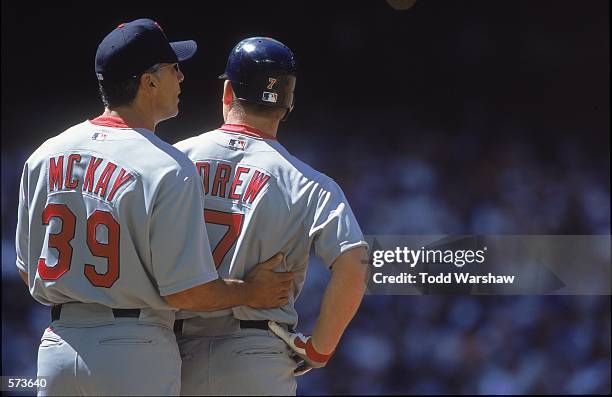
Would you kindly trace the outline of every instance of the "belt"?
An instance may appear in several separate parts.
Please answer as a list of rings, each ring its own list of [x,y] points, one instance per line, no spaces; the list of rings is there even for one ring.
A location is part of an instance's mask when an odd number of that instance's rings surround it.
[[[254,329],[269,330],[268,324],[268,320],[239,320],[241,330],[242,329]],[[176,320],[174,324],[174,331],[177,336],[181,336],[183,328],[183,319],[179,320]],[[289,327],[289,332],[294,332],[293,328]]]
[[[243,329],[256,329],[267,330],[269,329],[267,320],[240,320],[240,328]]]
[[[140,309],[112,309],[113,314],[115,318],[123,317],[134,318],[139,318],[140,314]],[[53,305],[51,309],[51,313],[52,321],[56,321],[60,319],[60,316],[62,308],[62,304],[57,305]]]

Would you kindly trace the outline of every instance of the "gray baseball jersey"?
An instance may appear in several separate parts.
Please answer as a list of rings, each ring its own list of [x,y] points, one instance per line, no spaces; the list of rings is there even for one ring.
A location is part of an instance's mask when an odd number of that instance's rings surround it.
[[[19,198],[18,222],[16,235],[17,267],[28,274],[30,292],[35,299],[47,305],[69,302],[97,303],[112,308],[148,308],[173,311],[160,296],[178,292],[217,278],[209,246],[202,243],[206,238],[206,230],[201,218],[203,197],[200,179],[193,165],[186,156],[145,129],[131,129],[118,118],[101,116],[91,121],[85,121],[48,140],[31,155],[24,167]]]
[[[278,252],[285,253],[284,270],[295,272],[293,293],[288,304],[280,308],[263,310],[240,306],[232,309],[235,318],[243,320],[269,320],[296,325],[298,316],[293,306],[304,283],[311,246],[328,267],[343,252],[359,246],[367,246],[355,217],[340,187],[330,178],[292,156],[276,139],[248,126],[225,124],[221,128],[174,144],[193,161],[202,179],[205,193],[205,217],[208,235],[214,258],[220,277],[242,279],[254,265],[266,260]],[[199,314],[204,317],[227,315],[228,311]],[[179,312],[180,317],[191,317],[195,313]]]

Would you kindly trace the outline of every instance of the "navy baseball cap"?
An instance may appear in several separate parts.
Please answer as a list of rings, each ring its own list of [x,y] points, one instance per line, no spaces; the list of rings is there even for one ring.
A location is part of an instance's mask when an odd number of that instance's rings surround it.
[[[141,73],[158,63],[173,63],[186,60],[192,57],[197,49],[197,43],[192,40],[173,42],[169,42],[161,27],[154,21],[150,19],[140,19],[121,24],[104,38],[98,47],[95,59],[95,70],[98,80],[110,80],[114,81],[126,79]]]

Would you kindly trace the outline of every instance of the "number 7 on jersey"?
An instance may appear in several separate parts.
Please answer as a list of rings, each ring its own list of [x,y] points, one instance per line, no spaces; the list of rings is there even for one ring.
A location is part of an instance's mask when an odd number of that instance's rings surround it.
[[[237,239],[240,234],[244,218],[244,214],[218,211],[215,210],[205,209],[204,212],[205,223],[229,226],[226,232],[215,247],[212,252],[216,268],[219,268],[225,256]]]

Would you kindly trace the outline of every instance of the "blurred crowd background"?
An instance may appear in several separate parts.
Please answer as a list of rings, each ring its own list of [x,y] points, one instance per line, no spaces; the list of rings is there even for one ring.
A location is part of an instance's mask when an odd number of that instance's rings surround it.
[[[298,157],[334,178],[342,186],[365,234],[610,234],[609,20],[609,1],[426,1],[420,1],[409,11],[394,11],[385,1],[286,4],[279,2],[212,4],[196,11],[189,5],[109,5],[93,15],[78,3],[61,3],[37,7],[2,2],[2,149],[1,153],[2,265],[2,375],[34,376],[39,339],[50,320],[49,309],[32,301],[15,268],[14,239],[19,180],[24,160],[47,138],[102,111],[93,72],[93,58],[98,41],[119,22],[146,16],[158,20],[171,40],[194,38],[199,42],[199,57],[183,67],[185,74],[180,117],[160,124],[158,134],[171,143],[220,125],[221,74],[229,50],[243,37],[262,35],[278,38],[293,49],[300,63],[295,111],[279,131],[279,141]],[[346,333],[333,360],[325,369],[315,370],[298,380],[298,394],[334,394],[611,393],[610,296],[368,296]],[[311,331],[329,274],[314,256],[298,306],[301,332]]]

